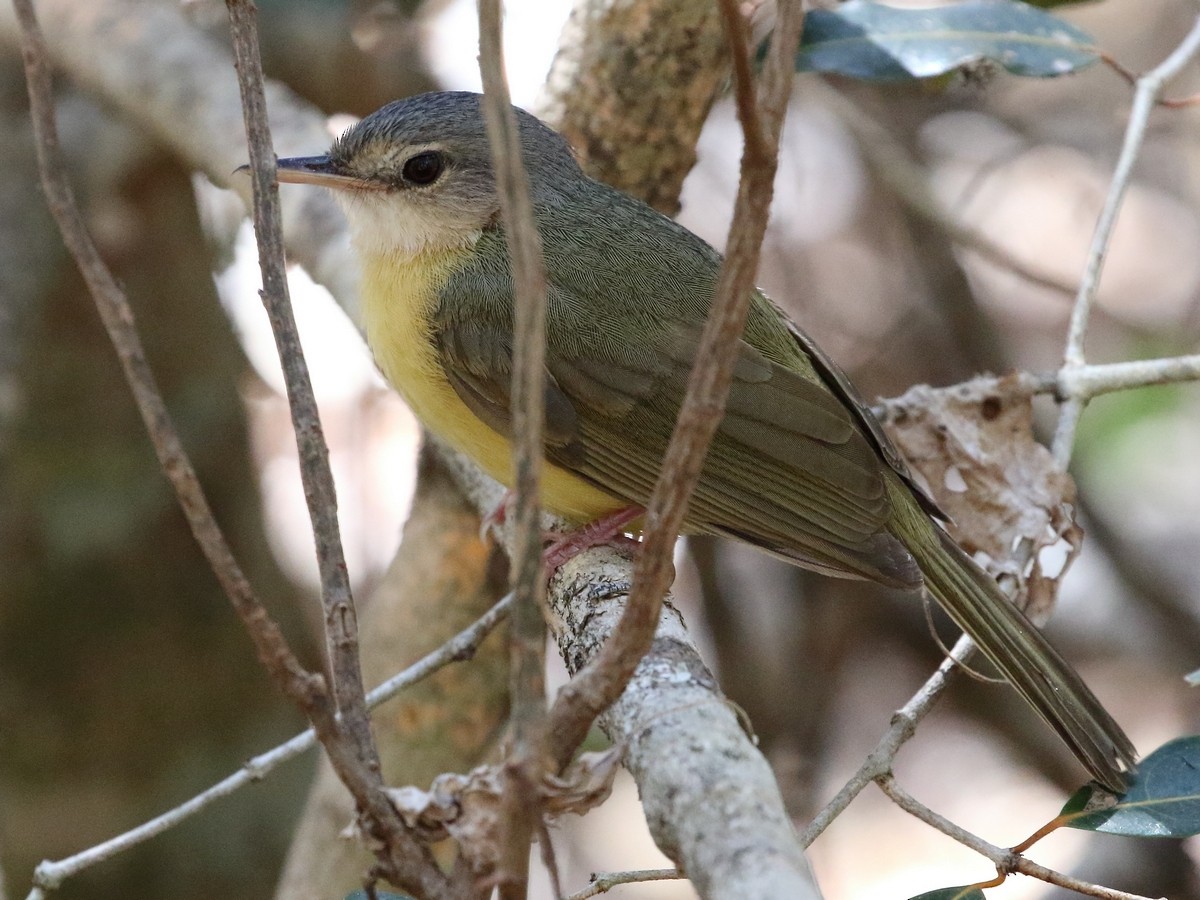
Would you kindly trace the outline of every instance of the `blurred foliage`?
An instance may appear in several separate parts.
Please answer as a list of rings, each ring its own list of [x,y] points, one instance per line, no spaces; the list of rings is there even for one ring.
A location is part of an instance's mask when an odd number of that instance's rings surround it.
[[[23,355],[21,412],[11,424],[0,522],[0,775],[6,797],[2,838],[8,872],[27,873],[42,855],[74,852],[154,814],[227,774],[248,755],[291,733],[300,723],[270,687],[188,529],[158,465],[97,315],[75,272],[69,271],[47,301]],[[246,366],[216,299],[187,174],[162,158],[151,168],[133,173],[119,196],[100,199],[89,207],[104,248],[137,313],[150,360],[215,510],[258,591],[275,604],[301,647],[309,642],[292,604],[277,604],[288,593],[267,553],[247,445],[238,382]],[[296,774],[241,798],[168,839],[104,866],[64,891],[62,896],[201,896],[245,894],[247,873],[258,872],[257,895],[268,891],[300,796],[286,787]]]
[[[327,113],[346,112],[362,116],[396,98],[437,88],[423,65],[419,30],[412,18],[421,4],[416,0],[267,0],[260,4],[261,47],[266,75],[283,81]],[[216,28],[224,34],[224,22]]]

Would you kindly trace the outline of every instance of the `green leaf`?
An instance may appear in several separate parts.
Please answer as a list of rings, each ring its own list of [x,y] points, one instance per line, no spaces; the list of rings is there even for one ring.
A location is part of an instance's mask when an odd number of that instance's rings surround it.
[[[797,70],[836,73],[867,80],[905,80],[935,77],[984,60],[993,61],[1016,75],[1050,77],[1073,72],[1092,64],[1101,58],[1093,38],[1078,28],[1018,0],[973,0],[935,9],[900,9],[865,0],[850,0],[833,10],[813,10],[807,14],[802,41],[796,57]]]
[[[375,894],[377,900],[414,900],[409,896],[376,889]],[[369,900],[369,897],[365,890],[359,889],[347,895],[345,900]]]
[[[1131,836],[1180,838],[1200,834],[1200,735],[1173,740],[1145,758],[1131,778],[1127,793],[1118,797],[1092,783],[1082,788],[1067,801],[1060,814],[1062,824],[1079,829]]]
[[[910,900],[985,900],[985,895],[980,889],[972,885],[948,887],[921,894]]]

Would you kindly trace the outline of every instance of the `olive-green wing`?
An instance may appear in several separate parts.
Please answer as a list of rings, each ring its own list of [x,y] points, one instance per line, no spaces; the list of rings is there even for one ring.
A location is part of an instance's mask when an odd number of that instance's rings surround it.
[[[847,408],[823,384],[772,361],[742,341],[725,416],[712,445],[685,524],[688,530],[732,535],[804,565],[833,574],[862,577],[909,588],[920,583],[920,574],[905,548],[885,530],[891,512],[884,479],[884,463]],[[585,302],[554,284],[549,300],[546,396],[547,458],[619,498],[637,506],[647,503],[679,408],[697,344],[700,329],[688,323],[659,324],[627,342],[585,325],[577,314]],[[463,401],[493,429],[510,434],[511,333],[499,315],[436,317],[434,343],[451,384]],[[461,303],[450,297],[450,308],[461,309]]]

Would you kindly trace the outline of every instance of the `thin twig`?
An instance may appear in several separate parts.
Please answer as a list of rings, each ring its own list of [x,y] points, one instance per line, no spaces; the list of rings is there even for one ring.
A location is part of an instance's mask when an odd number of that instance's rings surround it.
[[[86,229],[65,172],[57,130],[48,52],[30,0],[13,0],[21,30],[22,48],[41,178],[49,208],[84,279],[115,350],[162,469],[171,484],[193,534],[234,609],[245,624],[260,660],[283,691],[307,708],[319,709],[327,704],[324,679],[305,670],[291,652],[278,627],[259,602],[219,528],[149,367],[129,303],[100,257]],[[35,876],[35,886],[49,890],[59,886],[53,875]]]
[[[35,870],[35,883],[56,887],[67,879],[177,826],[217,801],[250,784],[260,781],[276,768],[317,745],[316,733],[309,729],[274,748],[252,758],[236,772],[176,807],[138,826],[73,856],[57,861],[43,861]],[[425,679],[451,663],[470,659],[482,642],[508,614],[512,603],[512,593],[499,601],[481,617],[438,648],[367,693],[367,707],[372,710],[395,697],[405,688]]]
[[[253,186],[253,214],[263,285],[260,295],[269,318],[281,363],[300,457],[301,475],[315,540],[325,615],[325,629],[331,679],[343,730],[350,736],[373,781],[378,782],[378,758],[370,733],[358,656],[357,620],[337,521],[337,500],[318,412],[289,297],[282,241],[282,224],[256,29],[257,10],[252,0],[227,0],[235,63],[242,98]]]
[[[901,808],[955,840],[989,859],[1001,874],[1016,873],[1039,879],[1051,884],[1104,900],[1151,900],[1146,897],[1112,889],[1075,878],[1040,865],[1009,849],[997,846],[964,829],[922,804],[899,786],[889,773],[875,779],[881,790]]]
[[[917,726],[949,683],[959,662],[967,662],[974,651],[974,643],[964,635],[956,643],[950,654],[912,698],[893,715],[890,727],[867,757],[863,764],[838,793],[814,818],[799,836],[801,846],[807,848],[834,821],[868,784],[891,771],[898,751],[916,732]]]
[[[1119,211],[1130,182],[1148,125],[1149,118],[1165,85],[1200,51],[1200,16],[1191,31],[1163,63],[1139,78],[1122,148],[1106,200],[1096,226],[1071,317],[1064,356],[1064,367],[1085,365],[1084,345],[1092,307],[1098,290],[1099,280]],[[1087,401],[1071,397],[1062,406],[1052,446],[1055,461],[1063,470],[1067,467],[1072,453],[1077,425]]]
[[[1056,375],[1055,392],[1061,397],[1085,400],[1101,394],[1145,386],[1166,384],[1200,379],[1200,354],[1188,356],[1134,361],[1097,365],[1064,366]]]
[[[564,900],[588,900],[621,885],[655,881],[680,880],[686,877],[674,867],[663,869],[635,870],[593,874],[587,887],[567,896]]]
[[[366,829],[375,840],[381,874],[396,885],[426,896],[448,896],[453,889],[427,847],[416,839],[383,792],[380,762],[371,732],[360,666],[357,621],[337,520],[337,499],[319,416],[288,293],[274,152],[271,143],[256,25],[257,10],[252,0],[226,0],[238,80],[249,147],[255,231],[263,280],[262,300],[270,321],[282,367],[301,463],[301,475],[313,530],[320,575],[329,671],[339,720],[327,723],[312,719],[334,769],[354,797]]]
[[[618,697],[653,641],[663,595],[673,575],[672,550],[710,441],[723,414],[739,340],[749,306],[759,252],[772,196],[779,138],[793,75],[791,48],[797,46],[803,21],[803,4],[798,0],[782,3],[768,60],[765,65],[760,113],[750,75],[745,22],[735,0],[723,0],[721,7],[735,62],[736,94],[746,145],[728,250],[672,438],[664,456],[661,473],[647,507],[643,545],[635,565],[634,584],[622,618],[604,649],[561,691],[551,712],[548,737],[555,760],[564,765],[597,715]]]
[[[128,302],[103,263],[86,230],[65,174],[58,140],[47,51],[30,0],[14,0],[22,34],[22,47],[43,184],[51,211],[83,275],[114,346],[160,462],[177,495],[193,533],[250,634],[259,657],[279,687],[305,711],[337,765],[339,730],[323,677],[305,670],[296,660],[278,628],[256,597],[218,528],[147,363]],[[435,896],[443,896],[445,879],[427,851],[409,838],[414,877],[405,880]],[[36,880],[35,894],[58,886],[50,881]]]
[[[222,587],[249,630],[260,658],[276,681],[289,695],[299,690],[317,697],[324,693],[323,679],[306,672],[289,650],[276,624],[259,602],[219,528],[149,367],[129,303],[100,257],[86,229],[65,173],[57,131],[48,56],[31,0],[13,0],[22,31],[22,47],[42,183],[50,210],[83,276],[121,364],[163,472],[170,481],[191,530]]]
[[[542,736],[546,715],[545,684],[545,581],[542,559],[540,486],[544,413],[546,278],[541,241],[535,222],[528,177],[523,160],[519,126],[504,74],[501,0],[480,0],[478,5],[483,106],[511,266],[515,309],[512,384],[514,499],[511,584],[516,595],[511,632],[512,755],[506,768],[505,801],[506,832],[499,876],[502,898],[526,897],[531,842],[541,820],[540,793],[535,787],[543,771]]]
[[[983,375],[949,386],[932,389],[934,395],[945,393],[963,393],[982,394],[990,390],[1009,397],[1016,397],[1051,394],[1061,401],[1076,400],[1085,401],[1101,395],[1136,388],[1187,382],[1200,380],[1200,354],[1147,360],[1065,367],[1053,373],[1040,373],[1017,372],[1003,376]],[[880,401],[872,409],[877,416],[886,418],[889,405],[904,404],[906,395]]]

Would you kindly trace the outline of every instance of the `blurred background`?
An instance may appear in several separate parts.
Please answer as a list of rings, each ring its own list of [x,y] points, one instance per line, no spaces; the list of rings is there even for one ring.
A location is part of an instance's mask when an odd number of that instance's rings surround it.
[[[187,798],[301,727],[300,717],[272,689],[190,536],[156,463],[106,337],[44,209],[37,183],[19,55],[0,44],[0,868],[12,896],[23,896],[34,864],[83,849]],[[1052,371],[1059,365],[1072,294],[1122,137],[1132,89],[1105,66],[1067,78],[1036,82],[988,72],[936,86],[871,86],[805,75],[796,84],[759,283],[849,371],[867,397],[897,395],[915,383],[951,384],[984,370]],[[253,582],[310,663],[320,658],[315,568],[274,350],[258,303],[256,254],[236,199],[185,169],[155,141],[63,78],[59,91],[62,137],[93,234],[134,304],[156,373],[215,508]],[[1181,384],[1097,398],[1085,413],[1074,460],[1088,536],[1048,631],[1144,751],[1200,728],[1200,707],[1182,677],[1200,663],[1200,387]],[[703,540],[679,548],[677,596],[729,696],[746,710],[801,824],[843,783],[941,657],[915,598],[807,575],[746,549]],[[472,0],[260,0],[266,70],[330,115],[330,134],[392,98],[435,88],[478,89]],[[1156,111],[1107,263],[1088,351],[1095,362],[1195,353],[1200,339],[1200,112]],[[363,598],[394,556],[412,493],[418,430],[403,405],[385,390],[356,332],[324,291],[295,268],[292,289],[332,451],[349,566]],[[998,844],[1013,844],[1053,815],[1082,777],[1053,738],[1005,688],[962,678],[900,758],[898,773],[908,790],[941,813]],[[314,768],[307,758],[157,839],[68,883],[62,898],[270,897]],[[910,819],[869,788],[810,851],[829,898],[899,897],[989,877],[985,861]],[[1038,844],[1037,861],[1106,885],[1157,897],[1200,898],[1200,841],[1141,842],[1070,832]],[[1197,4],[1183,0],[1108,0],[1060,9],[1128,69],[1157,65],[1191,27]],[[600,810],[555,829],[566,885],[578,889],[591,871],[664,865],[648,840],[630,781]],[[700,161],[685,185],[681,221],[720,247],[731,211],[741,139],[730,102],[719,101],[700,140]],[[534,106],[570,5],[564,0],[510,0],[506,30],[510,81],[517,104]],[[224,5],[200,0],[181,4],[191,25],[224,43]],[[684,885],[618,888],[615,897],[689,897]],[[1014,878],[996,897],[1050,897],[1043,884]],[[988,246],[952,243],[945,222],[970,227]],[[1168,92],[1177,97],[1200,90],[1195,65]],[[173,0],[126,2],[130,15]]]

